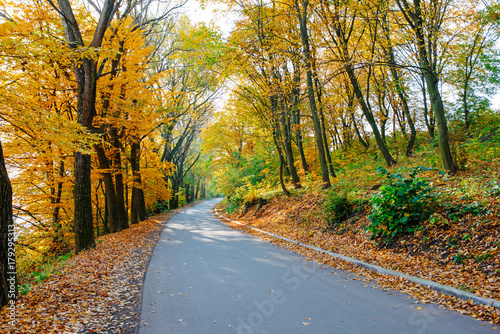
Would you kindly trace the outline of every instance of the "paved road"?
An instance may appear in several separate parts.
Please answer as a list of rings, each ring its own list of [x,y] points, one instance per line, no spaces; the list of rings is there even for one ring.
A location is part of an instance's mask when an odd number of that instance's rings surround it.
[[[452,333],[500,333],[487,323],[479,322],[472,318],[428,304],[416,304],[413,299],[403,294],[374,289],[352,274],[305,261],[304,257],[269,243],[231,229],[222,224],[212,215],[211,209],[219,200],[210,200],[187,209],[173,217],[161,233],[145,277],[139,334],[182,334],[264,333],[281,334],[308,333]]]

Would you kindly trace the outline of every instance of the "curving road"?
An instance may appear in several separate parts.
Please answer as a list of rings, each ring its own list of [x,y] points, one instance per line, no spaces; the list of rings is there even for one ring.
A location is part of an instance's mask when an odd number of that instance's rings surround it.
[[[206,201],[185,210],[173,217],[161,233],[145,277],[139,334],[177,334],[270,333],[274,334],[309,333],[455,333],[498,333],[491,325],[431,304],[418,304],[407,295],[373,288],[352,274],[305,261],[304,257],[225,226],[212,214],[211,209],[219,200],[215,199]]]

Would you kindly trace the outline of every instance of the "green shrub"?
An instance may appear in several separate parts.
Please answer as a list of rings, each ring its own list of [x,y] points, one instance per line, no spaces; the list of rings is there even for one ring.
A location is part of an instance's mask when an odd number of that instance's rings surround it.
[[[349,215],[353,213],[354,209],[354,203],[350,201],[345,193],[339,194],[335,191],[331,191],[327,193],[327,194],[322,204],[322,212],[325,219],[330,230],[340,223],[348,218]]]
[[[387,245],[400,235],[414,232],[417,224],[426,220],[431,214],[429,207],[431,196],[431,188],[426,180],[417,178],[417,174],[424,170],[431,170],[430,168],[416,167],[407,170],[409,176],[405,176],[402,172],[405,170],[399,170],[395,174],[391,174],[381,166],[377,171],[385,177],[385,184],[381,186],[377,195],[371,198],[372,209],[369,218],[370,224],[365,230],[371,232],[371,237],[379,240]]]

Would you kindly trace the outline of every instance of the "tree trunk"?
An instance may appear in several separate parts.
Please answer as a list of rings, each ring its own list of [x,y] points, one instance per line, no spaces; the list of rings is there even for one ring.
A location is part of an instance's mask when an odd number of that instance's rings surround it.
[[[320,112],[320,118],[322,133],[322,135],[325,147],[325,151],[328,164],[328,166],[331,177],[336,178],[336,174],[334,169],[328,142],[326,131],[326,127],[324,115],[322,109]]]
[[[201,178],[199,178],[196,186],[195,193],[194,197],[196,201],[199,197],[199,192],[201,180]]]
[[[457,170],[452,157],[449,141],[447,124],[444,107],[438,84],[439,82],[439,76],[434,64],[430,58],[434,56],[427,51],[427,43],[436,43],[439,26],[432,27],[431,36],[425,36],[422,11],[420,0],[413,0],[411,7],[407,0],[397,0],[396,2],[408,23],[412,28],[414,32],[417,46],[418,56],[422,74],[426,83],[432,108],[435,114],[437,122],[438,138],[439,149],[444,168],[451,174],[454,174]],[[436,25],[439,23],[433,23]]]
[[[281,187],[285,195],[289,197],[291,196],[291,193],[288,191],[284,182],[283,175],[284,168],[283,159],[280,159],[280,167],[279,178]]]
[[[75,152],[74,157],[75,162],[74,175],[74,219],[75,249],[76,253],[95,246],[93,223],[91,191],[91,155]],[[89,57],[73,63],[75,78],[78,85],[77,114],[79,123],[89,131],[93,131],[93,120],[96,113],[95,109],[97,74],[97,64],[94,58]],[[65,32],[67,42],[71,48],[81,47],[85,48],[89,47],[96,50],[101,47],[104,35],[112,19],[115,0],[106,0],[103,4],[90,46],[86,46],[83,39],[69,0],[57,0],[59,6],[56,10],[60,13]]]
[[[381,152],[388,166],[396,164],[385,143],[378,128],[377,123],[365,99],[357,78],[355,74],[354,66],[348,48],[349,34],[345,32],[346,27],[340,22],[339,16],[336,13],[333,17],[333,23],[335,34],[338,38],[339,52],[341,54],[342,60],[345,66],[345,70],[347,74],[353,89],[354,96],[356,96],[364,115],[371,127],[379,149]]]
[[[293,101],[292,117],[295,130],[295,136],[300,157],[302,167],[305,173],[308,173],[309,170],[307,162],[304,151],[303,142],[303,137],[301,127],[301,119],[299,106],[300,94],[300,73],[297,68],[299,67],[294,65],[294,88],[292,89]]]
[[[113,176],[109,171],[110,169],[109,162],[106,156],[104,149],[101,145],[96,145],[95,150],[97,154],[100,169],[107,170],[102,175],[105,188],[106,200],[107,205],[108,221],[110,232],[113,233],[120,231],[122,229],[122,225],[120,219],[117,197],[113,181]]]
[[[402,81],[398,72],[395,59],[394,50],[391,43],[390,34],[389,28],[386,15],[384,18],[384,24],[382,24],[388,43],[388,46],[386,50],[386,55],[388,59],[390,71],[396,86],[396,91],[399,99],[402,105],[403,112],[406,116],[410,130],[410,137],[407,145],[406,154],[409,157],[413,155],[413,150],[415,142],[416,136],[416,130],[409,108],[406,96],[406,93],[403,86]]]
[[[12,207],[12,188],[5,165],[1,141],[0,143],[0,278],[1,282],[0,293],[0,308],[10,302],[8,301],[17,299],[17,282],[14,237],[14,227]]]
[[[355,131],[358,138],[358,140],[362,145],[365,149],[367,149],[369,148],[369,144],[364,140],[360,132],[358,127],[353,113],[351,113],[351,116]]]
[[[414,6],[413,21],[416,38],[419,60],[421,68],[427,87],[432,108],[436,116],[437,124],[439,148],[444,168],[451,174],[456,173],[456,165],[454,164],[449,143],[447,123],[443,103],[439,89],[438,82],[439,84],[438,74],[432,67],[426,48],[425,41],[425,35],[423,29],[423,21],[420,4],[420,0],[414,0]]]
[[[74,173],[75,177],[74,186],[74,215],[75,253],[78,253],[83,250],[95,247],[95,241],[93,225],[93,220],[91,194],[91,156],[77,152],[74,154],[75,166]]]
[[[60,216],[59,214],[60,210],[60,206],[62,194],[62,190],[63,184],[62,182],[58,182],[57,185],[57,189],[58,190],[54,189],[53,196],[50,203],[54,204],[54,207],[52,216],[52,220],[54,225],[58,225],[59,224]],[[58,176],[62,178],[64,175],[65,168],[64,165],[64,161],[59,162],[59,168],[58,170],[59,174]]]
[[[287,159],[287,163],[292,179],[293,184],[295,189],[301,188],[300,181],[295,165],[295,160],[293,154],[291,135],[289,120],[287,118],[284,112],[282,112],[281,120],[281,124],[283,129],[283,143],[284,149]]]
[[[113,159],[113,167],[115,175],[115,187],[117,203],[118,213],[118,217],[120,224],[121,230],[125,229],[129,227],[128,221],[128,217],[127,212],[125,206],[125,195],[121,162],[121,148],[120,137],[116,128],[112,126],[111,133],[111,141],[113,145],[114,150]]]
[[[434,113],[429,111],[427,100],[427,93],[425,79],[423,75],[424,74],[421,74],[422,86],[422,92],[424,107],[424,117],[427,129],[428,129],[429,136],[432,141],[435,137],[435,124]]]
[[[446,171],[451,174],[456,173],[457,169],[455,164],[454,164],[449,143],[448,131],[443,102],[438,87],[438,82],[433,74],[428,73],[423,75],[425,76],[432,107],[436,115],[438,135],[438,142],[443,165]]]
[[[380,133],[376,122],[371,112],[365,102],[363,94],[360,88],[356,77],[352,65],[348,64],[346,70],[350,79],[355,94],[361,107],[362,111],[371,127],[378,146],[388,166],[396,165],[396,163],[389,151]]]
[[[140,174],[139,171],[139,156],[140,144],[137,140],[133,140],[131,144],[131,154],[130,161],[132,172],[133,183],[132,188],[132,195],[130,211],[130,220],[131,224],[136,224],[140,222],[139,215],[139,205],[140,207],[139,198],[139,191],[142,187]]]
[[[299,20],[301,40],[305,59],[307,86],[307,93],[309,101],[311,114],[314,126],[314,131],[320,164],[323,183],[323,188],[330,188],[331,186],[329,175],[327,160],[326,161],[324,144],[320,122],[317,110],[316,100],[314,90],[314,85],[312,69],[312,63],[308,32],[307,23],[307,8],[309,4],[309,0],[302,0],[302,11],[297,0],[295,2],[296,10],[296,14]]]

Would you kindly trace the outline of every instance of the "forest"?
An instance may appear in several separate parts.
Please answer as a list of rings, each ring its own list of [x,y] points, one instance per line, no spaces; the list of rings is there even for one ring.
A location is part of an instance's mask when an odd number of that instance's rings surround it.
[[[286,211],[290,226],[276,223],[273,228],[291,230],[319,224],[314,237],[357,231],[378,248],[393,247],[400,240],[411,236],[414,251],[441,229],[454,231],[453,223],[466,224],[440,248],[449,263],[456,265],[475,262],[489,279],[500,277],[498,221],[500,120],[497,98],[500,78],[500,3],[492,0],[268,0],[217,0],[202,2],[202,6],[225,5],[225,15],[234,15],[234,26],[227,37],[215,23],[192,23],[185,13],[186,2],[149,0],[139,1],[89,1],[57,0],[13,2],[0,1],[0,144],[0,202],[2,306],[8,303],[8,262],[12,239],[9,228],[15,225],[15,252],[18,293],[23,294],[45,278],[44,269],[96,245],[96,238],[128,229],[146,218],[207,197],[224,196],[223,206],[228,214],[258,216],[263,207],[272,202]],[[460,242],[472,245],[465,251],[457,251]]]

